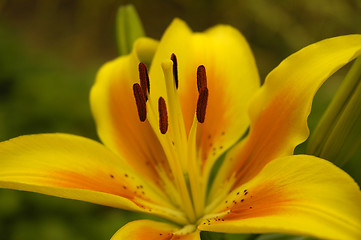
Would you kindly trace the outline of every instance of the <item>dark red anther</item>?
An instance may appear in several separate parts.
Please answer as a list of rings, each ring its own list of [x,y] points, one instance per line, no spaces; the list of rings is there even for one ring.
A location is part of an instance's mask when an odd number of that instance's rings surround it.
[[[199,97],[198,97],[196,114],[198,122],[200,123],[204,123],[205,119],[207,105],[208,97],[208,88],[206,87],[204,87],[200,89]]]
[[[137,83],[136,83],[134,84],[133,85],[133,92],[135,99],[137,107],[138,113],[138,114],[140,121],[144,122],[146,119],[146,101],[144,96],[143,93],[141,86]]]
[[[147,101],[147,94],[151,93],[150,92],[150,88],[149,77],[147,68],[145,64],[141,62],[138,67],[139,71],[139,73],[140,85],[144,96]]]
[[[158,101],[159,120],[159,125],[160,131],[163,135],[164,134],[167,132],[168,128],[168,117],[166,105],[165,101],[163,97],[160,97]]]
[[[178,88],[178,67],[176,55],[174,53],[171,55],[171,59],[173,63],[173,74],[176,87],[177,90]]]
[[[200,93],[202,88],[207,88],[207,82],[206,71],[204,65],[200,65],[199,67],[198,65],[197,72],[197,82],[198,92]]]

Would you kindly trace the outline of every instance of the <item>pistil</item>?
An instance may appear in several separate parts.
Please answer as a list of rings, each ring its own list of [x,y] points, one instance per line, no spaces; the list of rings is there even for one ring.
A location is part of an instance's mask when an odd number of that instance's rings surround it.
[[[185,130],[183,117],[179,101],[178,92],[177,92],[175,75],[173,71],[177,66],[173,61],[169,60],[162,63],[162,66],[166,85],[168,105],[170,125],[169,134],[167,140],[171,149],[172,155],[168,160],[171,166],[172,171],[180,191],[184,210],[187,214],[190,222],[194,222],[196,218],[190,192],[189,193],[188,182],[185,176],[188,176],[187,169],[187,140]],[[175,60],[175,54],[173,58]]]

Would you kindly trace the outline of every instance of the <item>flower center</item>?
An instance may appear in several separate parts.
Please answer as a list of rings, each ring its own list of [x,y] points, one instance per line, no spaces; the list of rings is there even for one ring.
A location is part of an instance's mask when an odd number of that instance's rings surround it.
[[[209,92],[207,86],[206,68],[202,65],[198,66],[196,76],[198,92],[198,98],[196,106],[193,124],[189,133],[186,133],[182,110],[178,93],[179,82],[178,71],[178,63],[176,55],[172,54],[169,60],[162,63],[163,72],[165,81],[166,91],[163,96],[155,97],[150,94],[150,82],[147,68],[144,63],[139,63],[139,83],[133,83],[133,92],[140,121],[144,123],[147,118],[155,131],[167,157],[168,162],[171,173],[171,179],[162,179],[163,181],[172,181],[177,194],[179,194],[179,200],[173,198],[172,202],[182,208],[190,223],[195,223],[199,218],[203,216],[206,187],[203,186],[201,176],[200,167],[198,164],[198,152],[196,144],[196,140],[198,124],[204,123],[205,119]],[[170,192],[174,193],[174,188],[172,191],[168,191],[168,195],[172,195]],[[165,174],[158,174],[164,178]]]
[[[146,103],[148,99],[148,95],[150,94],[150,84],[148,72],[147,68],[145,64],[141,62],[139,65],[139,74],[140,84],[138,83],[133,84],[133,91],[136,104],[140,121],[145,122],[147,113],[146,107]],[[199,95],[198,98],[196,112],[197,119],[199,123],[203,123],[205,119],[207,105],[208,99],[208,93],[206,71],[205,67],[201,64],[197,69],[197,86]],[[167,127],[168,123],[166,103],[163,97],[158,98],[159,125],[160,133],[165,134],[167,131]],[[174,83],[177,90],[178,88],[178,66],[176,55],[173,53],[171,56],[171,60],[173,63],[173,73]]]

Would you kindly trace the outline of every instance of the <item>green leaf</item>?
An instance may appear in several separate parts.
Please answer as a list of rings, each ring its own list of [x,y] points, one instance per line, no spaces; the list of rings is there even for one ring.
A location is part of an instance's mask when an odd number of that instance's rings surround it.
[[[315,155],[331,161],[337,165],[341,166],[346,163],[361,146],[361,64],[361,58],[358,58],[354,63],[341,85],[338,91],[310,137],[307,152],[309,154]]]
[[[124,6],[120,6],[117,13],[116,22],[116,33],[118,49],[119,55],[125,55],[130,53],[133,47],[135,40],[141,37],[146,36],[140,19],[133,5],[126,5]]]

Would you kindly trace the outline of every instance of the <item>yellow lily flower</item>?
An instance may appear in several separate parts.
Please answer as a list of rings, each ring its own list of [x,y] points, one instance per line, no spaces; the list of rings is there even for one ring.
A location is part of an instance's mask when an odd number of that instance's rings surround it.
[[[193,33],[183,21],[175,19],[166,31],[160,42],[147,38],[139,39],[135,44],[132,53],[105,64],[100,70],[91,92],[91,106],[100,138],[104,145],[89,139],[67,134],[43,134],[18,137],[0,144],[0,187],[30,191],[146,213],[167,219],[168,223],[149,220],[141,220],[130,222],[116,232],[112,239],[189,239],[200,239],[200,231],[209,231],[233,233],[269,233],[273,232],[306,235],[327,239],[361,239],[361,191],[350,176],[330,162],[309,155],[293,155],[294,148],[308,137],[307,118],[310,112],[313,96],[324,81],[337,70],[361,54],[361,35],[351,35],[328,39],[308,46],[287,58],[266,77],[265,84],[261,87],[254,59],[248,44],[240,33],[232,27],[222,25],[214,27],[202,33]],[[216,161],[226,153],[214,179],[210,176]],[[239,141],[249,127],[249,133],[243,140]]]

